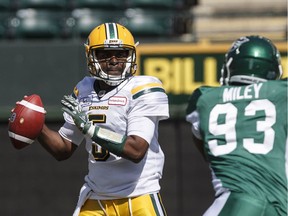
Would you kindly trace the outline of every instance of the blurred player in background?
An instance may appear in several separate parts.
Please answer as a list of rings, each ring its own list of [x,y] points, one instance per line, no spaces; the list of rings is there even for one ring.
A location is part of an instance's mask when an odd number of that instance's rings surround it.
[[[164,155],[158,142],[158,121],[169,118],[168,99],[161,82],[157,78],[149,76],[133,76],[136,70],[136,47],[133,36],[125,27],[115,23],[105,23],[93,29],[90,34],[85,45],[88,69],[92,76],[86,77],[77,84],[72,94],[64,97],[62,101],[65,123],[58,132],[50,130],[45,124],[38,140],[57,160],[63,160],[69,158],[81,143],[85,140],[89,164],[89,172],[85,178],[85,183],[81,189],[78,203],[73,215],[87,216],[114,215],[129,216],[166,215],[159,193],[160,189],[159,180],[161,179],[164,162]]]
[[[212,172],[212,182],[216,193],[214,202],[204,214],[206,216],[274,216],[278,215],[287,216],[287,161],[288,157],[287,130],[287,80],[281,80],[282,71],[279,52],[270,40],[259,36],[248,36],[237,39],[226,55],[221,77],[221,87],[201,87],[195,90],[189,99],[186,120],[192,124],[193,141],[208,162]]]

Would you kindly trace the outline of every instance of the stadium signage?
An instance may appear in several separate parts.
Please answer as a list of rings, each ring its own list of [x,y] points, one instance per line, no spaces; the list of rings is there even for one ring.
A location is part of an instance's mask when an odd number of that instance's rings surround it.
[[[150,75],[158,77],[163,83],[163,85],[169,97],[172,112],[172,116],[183,115],[183,110],[186,105],[189,96],[193,90],[202,85],[206,85],[215,86],[219,85],[219,79],[221,75],[221,70],[224,58],[225,52],[230,48],[231,44],[182,44],[145,44],[138,47],[137,59],[138,65],[138,73],[144,75]],[[276,44],[282,55],[282,63],[285,77],[287,77],[287,62],[288,64],[286,44]]]

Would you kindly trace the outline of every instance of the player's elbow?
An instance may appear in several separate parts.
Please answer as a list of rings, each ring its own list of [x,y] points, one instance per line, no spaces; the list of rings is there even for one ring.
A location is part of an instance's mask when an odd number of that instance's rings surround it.
[[[144,154],[140,152],[134,152],[134,154],[130,154],[129,156],[129,160],[135,163],[138,163],[142,161],[145,155],[146,154]]]
[[[139,163],[142,159],[131,159],[131,161],[135,163]]]
[[[136,136],[129,136],[127,140],[126,144],[124,147],[124,156],[126,156],[126,158],[135,163],[138,163],[142,161],[148,151],[149,145],[143,138]]]
[[[60,152],[62,153],[52,154],[54,158],[58,161],[62,161],[66,160],[70,158],[72,154],[67,152]]]

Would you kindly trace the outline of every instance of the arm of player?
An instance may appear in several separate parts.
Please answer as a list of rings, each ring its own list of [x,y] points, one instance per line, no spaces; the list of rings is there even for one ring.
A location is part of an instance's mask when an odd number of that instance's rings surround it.
[[[82,133],[87,135],[95,142],[112,153],[119,156],[123,157],[137,163],[141,161],[145,154],[149,146],[146,140],[136,135],[128,136],[123,135],[119,134],[107,129],[105,129],[93,124],[88,119],[86,113],[79,110],[78,102],[70,95],[68,96],[64,96],[61,102],[63,106],[62,110],[68,114],[73,118],[75,124],[79,129]]]
[[[40,134],[37,138],[39,142],[53,157],[59,161],[64,160],[69,158],[77,148],[77,145],[75,145],[71,142],[65,139],[57,132],[49,128],[44,124],[43,128]]]
[[[192,139],[194,144],[203,157],[205,161],[206,160],[207,161],[206,155],[204,149],[204,144],[203,140],[198,139],[192,132]]]
[[[196,110],[186,115],[186,121],[190,123],[191,123],[192,140],[196,147],[199,151],[205,160],[206,160],[206,156],[204,150],[204,143],[202,139],[201,133],[200,132],[200,128],[199,124],[200,124],[199,118],[199,114]]]

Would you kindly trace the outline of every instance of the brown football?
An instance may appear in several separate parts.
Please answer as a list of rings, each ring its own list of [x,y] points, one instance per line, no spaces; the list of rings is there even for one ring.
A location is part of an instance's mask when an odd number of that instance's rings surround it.
[[[8,132],[10,139],[12,143],[15,148],[20,149],[25,147],[33,143],[40,133],[43,127],[45,120],[45,114],[46,112],[43,106],[42,100],[39,95],[34,94],[29,96],[25,96],[20,102],[17,102],[15,107],[11,114],[9,119]]]

